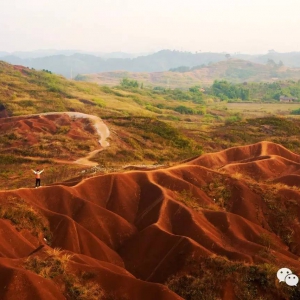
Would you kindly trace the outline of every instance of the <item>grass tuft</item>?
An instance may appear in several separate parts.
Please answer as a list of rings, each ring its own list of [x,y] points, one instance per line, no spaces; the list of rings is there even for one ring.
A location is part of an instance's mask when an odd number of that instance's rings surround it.
[[[273,300],[274,299],[292,299],[300,291],[299,287],[290,287],[286,285],[276,285],[277,278],[276,274],[279,267],[272,264],[249,265],[242,262],[232,262],[225,258],[220,256],[213,255],[212,257],[203,258],[199,261],[192,260],[187,262],[187,267],[191,270],[187,273],[181,273],[172,276],[167,280],[166,285],[173,291],[186,300],[223,299],[226,290],[230,290],[230,294],[233,293],[236,299],[250,300],[257,299]]]
[[[63,253],[61,249],[57,248],[50,248],[45,251],[47,258],[41,258],[37,256],[30,256],[25,260],[24,267],[29,270],[45,278],[54,280],[62,281],[66,287],[64,292],[68,299],[75,300],[96,300],[103,299],[104,293],[103,291],[97,283],[90,281],[85,281],[91,277],[78,276],[70,272],[68,266],[71,259],[73,255]]]
[[[35,236],[41,235],[47,239],[48,243],[51,243],[52,235],[47,221],[40,213],[27,203],[23,200],[15,197],[11,197],[5,202],[1,204],[0,209],[0,218],[10,220],[16,228],[16,229],[20,231],[24,229],[28,230]]]

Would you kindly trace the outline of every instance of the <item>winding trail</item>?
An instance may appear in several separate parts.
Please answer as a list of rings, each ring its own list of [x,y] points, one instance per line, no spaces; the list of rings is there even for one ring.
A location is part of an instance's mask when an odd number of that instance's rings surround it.
[[[102,149],[97,149],[93,151],[88,154],[87,156],[80,158],[73,162],[74,163],[87,166],[91,166],[91,167],[99,165],[98,164],[98,163],[90,161],[91,157],[92,158],[98,153],[104,150]]]
[[[98,117],[93,115],[83,114],[85,113],[71,112],[67,112],[66,115],[67,113],[70,117],[81,118],[85,118],[90,119],[93,123],[93,125],[97,132],[100,137],[99,142],[99,143],[102,147],[102,149],[97,149],[92,151],[86,156],[77,160],[73,163],[89,166],[96,166],[99,164],[98,163],[90,161],[90,159],[100,152],[105,148],[109,146],[109,142],[105,140],[109,137],[110,133],[110,132],[108,128],[101,118]]]
[[[100,137],[99,144],[104,148],[108,147],[110,143],[105,140],[110,136],[110,132],[108,128],[102,120],[102,119],[96,116],[82,113],[76,112],[65,112],[61,113],[45,113],[41,115],[54,114],[66,114],[70,116],[70,117],[81,118],[85,118],[89,119],[93,122],[93,126],[94,126],[97,132]]]
[[[96,131],[100,138],[98,142],[102,148],[91,151],[87,156],[80,158],[73,162],[67,161],[65,160],[53,159],[53,161],[61,163],[73,163],[88,166],[94,166],[98,165],[98,163],[90,161],[90,159],[100,152],[105,148],[109,146],[109,142],[105,139],[109,138],[110,132],[108,128],[101,118],[96,116],[78,112],[48,112],[46,113],[35,114],[27,115],[23,116],[26,117],[38,116],[57,115],[61,115],[65,114],[69,116],[69,117],[78,118],[83,118],[91,120]]]

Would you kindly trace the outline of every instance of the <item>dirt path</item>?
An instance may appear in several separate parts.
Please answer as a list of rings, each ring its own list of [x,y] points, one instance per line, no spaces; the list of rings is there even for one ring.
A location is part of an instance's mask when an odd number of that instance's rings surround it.
[[[100,138],[99,143],[103,148],[105,148],[109,146],[109,143],[105,140],[109,137],[110,133],[109,129],[108,128],[104,122],[103,123],[102,119],[96,116],[77,112],[65,112],[60,114],[67,114],[71,117],[80,118],[85,118],[90,119],[93,123],[93,125],[97,132]],[[52,114],[58,114],[56,113],[51,113]],[[45,113],[45,114],[49,114],[49,113]]]
[[[74,112],[67,112],[68,115],[72,117],[79,118],[87,118],[91,120],[99,136],[100,136],[99,143],[102,147],[101,149],[97,149],[92,151],[86,156],[82,158],[76,160],[74,163],[83,165],[88,166],[96,166],[99,164],[98,163],[90,161],[90,159],[94,157],[97,153],[101,152],[105,148],[109,146],[109,142],[105,140],[109,137],[110,133],[110,132],[108,128],[101,118],[97,117],[97,116]]]
[[[91,151],[87,156],[81,158],[74,161],[73,162],[64,160],[56,159],[51,159],[54,161],[60,163],[67,163],[71,164],[73,163],[88,166],[94,166],[99,165],[95,162],[90,161],[90,159],[105,148],[109,146],[109,142],[105,140],[109,137],[110,133],[110,132],[108,128],[104,122],[103,123],[102,119],[96,116],[82,113],[78,112],[47,112],[49,113],[34,114],[30,115],[26,115],[26,117],[37,116],[58,115],[62,114],[66,114],[71,117],[78,118],[85,118],[91,120],[95,129],[98,134],[100,138],[99,143],[102,148]],[[39,160],[39,158],[34,158],[34,160]]]
[[[97,149],[91,152],[85,157],[78,159],[72,163],[74,163],[88,166],[97,166],[98,164],[98,163],[90,161],[90,159],[96,155],[98,153],[104,150],[102,149]]]

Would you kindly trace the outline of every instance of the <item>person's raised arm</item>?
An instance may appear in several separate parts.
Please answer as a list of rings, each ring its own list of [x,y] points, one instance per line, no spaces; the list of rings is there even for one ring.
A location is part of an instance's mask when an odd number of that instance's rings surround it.
[[[32,172],[36,174],[36,170],[35,172],[32,168],[31,170]]]

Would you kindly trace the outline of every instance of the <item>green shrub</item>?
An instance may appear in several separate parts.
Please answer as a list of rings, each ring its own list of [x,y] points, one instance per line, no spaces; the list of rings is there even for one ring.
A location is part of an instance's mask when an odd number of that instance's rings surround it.
[[[178,107],[174,108],[174,111],[179,112],[181,114],[195,114],[195,111],[191,108],[187,107],[183,105],[179,105],[181,106],[176,106]]]
[[[292,110],[290,113],[290,114],[295,115],[300,115],[300,108],[299,108],[295,110]]]
[[[163,112],[160,110],[160,109],[149,104],[148,103],[145,107],[147,110],[160,114]]]
[[[106,106],[106,105],[102,99],[98,98],[94,98],[93,100],[96,104],[97,106],[101,108],[105,108]]]
[[[139,87],[139,83],[135,80],[129,79],[127,78],[123,78],[120,83],[122,87],[132,87],[137,88]]]
[[[165,108],[165,105],[163,103],[159,103],[155,105],[156,107],[161,109]]]
[[[225,125],[230,125],[237,122],[241,121],[241,117],[236,115],[235,116],[231,116],[225,119]]]
[[[205,115],[207,111],[205,106],[201,107],[197,107],[196,110],[196,114],[199,115]]]

